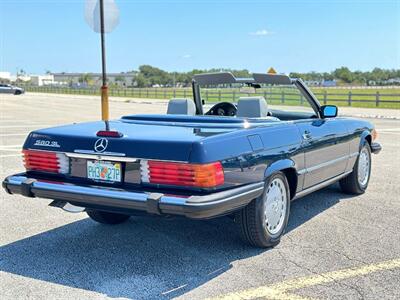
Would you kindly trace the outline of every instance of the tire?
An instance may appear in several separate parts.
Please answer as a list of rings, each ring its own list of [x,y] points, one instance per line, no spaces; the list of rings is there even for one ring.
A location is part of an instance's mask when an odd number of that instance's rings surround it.
[[[129,219],[130,216],[128,215],[121,214],[108,212],[96,210],[87,210],[86,212],[91,219],[99,223],[113,225],[122,223]]]
[[[353,171],[347,176],[339,181],[340,186],[343,192],[349,194],[354,194],[356,195],[363,194],[366,190],[368,186],[371,172],[371,150],[370,146],[368,142],[364,140],[364,141],[361,147],[360,152],[353,168]],[[367,165],[364,164],[367,163]]]
[[[18,90],[17,89],[14,93],[14,95],[20,95],[22,92]]]
[[[253,246],[263,248],[272,247],[278,244],[286,229],[289,217],[290,207],[290,191],[288,182],[285,175],[281,172],[277,172],[269,177],[266,181],[263,194],[259,197],[255,199],[235,215],[235,220],[239,227],[239,230],[243,240]],[[275,220],[276,218],[272,218],[274,224],[267,224],[268,212],[272,212],[271,208],[274,209],[273,215],[276,217],[279,215],[279,207],[281,207],[279,220]],[[281,194],[281,200],[279,203],[279,197]],[[275,229],[272,225],[276,225]]]

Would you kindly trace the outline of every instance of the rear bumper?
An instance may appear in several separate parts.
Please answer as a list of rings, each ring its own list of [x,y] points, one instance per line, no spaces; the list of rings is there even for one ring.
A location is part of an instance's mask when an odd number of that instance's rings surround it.
[[[83,186],[67,183],[41,180],[27,177],[25,173],[8,177],[2,183],[4,189],[11,194],[19,194],[27,197],[36,198],[34,197],[65,201],[77,206],[95,208],[111,211],[123,212],[128,214],[134,211],[143,211],[154,214],[166,214],[181,215],[189,218],[198,219],[206,219],[226,214],[234,211],[248,204],[252,199],[256,198],[262,194],[264,183],[262,182],[251,184],[228,190],[200,196],[184,196],[156,193],[140,192],[94,186]]]
[[[375,154],[377,154],[382,150],[382,146],[378,143],[377,142],[373,142],[371,145],[371,152]]]

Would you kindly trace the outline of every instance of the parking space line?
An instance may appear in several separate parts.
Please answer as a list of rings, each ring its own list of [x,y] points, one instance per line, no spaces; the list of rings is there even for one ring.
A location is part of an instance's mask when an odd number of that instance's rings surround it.
[[[21,144],[16,144],[18,145],[0,145],[0,148],[21,148]]]
[[[20,153],[18,154],[12,154],[0,155],[0,158],[15,157],[19,157],[23,155]]]
[[[381,132],[390,132],[394,131],[396,132],[400,132],[400,128],[385,128],[383,129],[378,129],[378,133]]]
[[[225,299],[254,299],[258,298],[295,300],[306,299],[310,299],[310,298],[298,296],[289,292],[303,288],[317,285],[330,283],[346,279],[367,275],[376,272],[400,268],[400,258],[382,262],[356,267],[320,274],[304,277],[297,278],[268,286],[264,286],[256,288],[228,294],[210,299],[220,300]]]
[[[21,151],[22,149],[21,145],[19,148],[2,148],[0,145],[0,151],[5,151],[12,152]]]
[[[51,125],[47,124],[46,125],[40,124],[26,124],[24,125],[0,125],[0,129],[7,128],[18,128],[35,127],[46,127],[53,126],[55,125]]]
[[[11,134],[0,134],[0,137],[5,137],[20,136],[26,136],[30,133],[13,133]]]
[[[29,123],[33,124],[34,122],[35,121],[31,122],[33,121],[28,121],[25,119],[26,120],[10,119],[0,119],[0,123],[25,123],[23,124]]]

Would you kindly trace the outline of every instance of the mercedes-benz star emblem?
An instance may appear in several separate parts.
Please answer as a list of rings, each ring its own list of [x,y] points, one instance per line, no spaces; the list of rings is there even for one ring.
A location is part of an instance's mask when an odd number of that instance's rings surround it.
[[[95,142],[94,149],[96,152],[104,152],[106,149],[108,145],[108,140],[104,138],[101,138],[99,139]]]

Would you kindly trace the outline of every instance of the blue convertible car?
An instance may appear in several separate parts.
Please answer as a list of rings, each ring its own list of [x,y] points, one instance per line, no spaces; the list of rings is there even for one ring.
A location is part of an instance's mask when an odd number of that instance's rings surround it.
[[[338,181],[344,193],[359,194],[364,193],[369,183],[371,168],[371,153],[378,153],[382,147],[375,141],[377,135],[372,124],[363,120],[337,117],[337,107],[330,105],[321,106],[317,99],[302,81],[283,75],[253,74],[251,78],[236,78],[230,73],[197,74],[193,79],[193,99],[171,99],[166,115],[127,115],[106,125],[102,121],[70,125],[33,131],[28,136],[23,147],[25,172],[7,177],[2,184],[7,193],[54,200],[51,205],[71,211],[86,211],[90,218],[100,223],[115,224],[123,222],[139,211],[160,215],[179,215],[195,219],[204,219],[227,215],[233,216],[244,239],[256,247],[269,247],[277,244],[284,232],[288,222],[291,201]],[[238,86],[256,91],[236,98],[237,105],[227,102],[219,102],[204,113],[205,106],[201,94],[208,91],[211,86],[224,87],[239,92]],[[284,92],[288,99],[301,99],[301,105],[272,106],[267,103],[272,93],[278,90]]]

